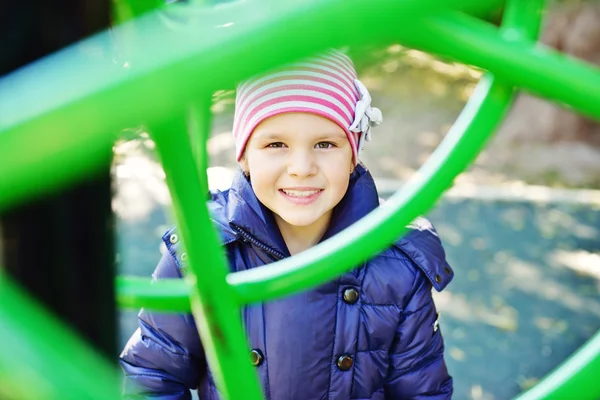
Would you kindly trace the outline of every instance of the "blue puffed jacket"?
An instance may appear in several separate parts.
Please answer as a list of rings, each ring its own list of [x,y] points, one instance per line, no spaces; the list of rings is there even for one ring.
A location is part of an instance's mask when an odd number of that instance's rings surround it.
[[[365,399],[451,399],[453,384],[444,361],[444,347],[436,310],[431,294],[432,286],[439,292],[452,280],[453,272],[447,263],[441,243],[433,227],[421,217],[411,227],[412,231],[379,255],[352,271],[313,290],[274,301],[248,306],[243,310],[243,318],[253,358],[266,398],[274,400]],[[125,398],[191,399],[190,389],[197,389],[201,400],[218,400],[219,396],[206,362],[194,319],[190,314],[162,314],[142,310],[139,314],[139,326],[121,354],[120,361],[126,375],[124,388]],[[239,171],[229,190],[213,194],[209,206],[214,223],[218,227],[233,271],[255,268],[290,256],[271,213],[257,199],[248,180]],[[360,164],[352,174],[347,193],[334,210],[330,226],[322,240],[335,235],[380,205],[372,175]],[[167,249],[153,275],[154,279],[180,278],[185,267],[185,256],[178,251],[178,240],[174,229],[163,236]]]

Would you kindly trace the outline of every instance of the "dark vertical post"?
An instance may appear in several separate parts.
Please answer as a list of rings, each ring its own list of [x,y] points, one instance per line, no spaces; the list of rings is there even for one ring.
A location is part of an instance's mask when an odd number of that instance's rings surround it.
[[[64,190],[47,195],[13,208],[0,217],[3,258],[0,262],[19,283],[50,310],[65,321],[108,357],[114,357],[116,350],[116,324],[114,296],[114,237],[111,207],[111,189],[110,170],[108,164],[102,172]],[[110,0],[62,0],[51,2],[40,0],[5,1],[0,12],[0,75],[4,75],[39,58],[108,27],[110,15]]]

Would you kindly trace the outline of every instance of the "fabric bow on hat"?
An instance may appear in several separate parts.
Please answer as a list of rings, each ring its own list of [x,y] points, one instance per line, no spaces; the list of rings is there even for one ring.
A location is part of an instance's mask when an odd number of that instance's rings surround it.
[[[365,141],[371,141],[370,130],[371,127],[378,125],[382,122],[382,114],[379,108],[371,107],[371,97],[367,89],[362,82],[355,78],[354,83],[357,88],[360,95],[360,100],[356,103],[355,117],[354,121],[349,128],[350,132],[362,133],[359,140],[358,147],[359,151],[363,149]]]

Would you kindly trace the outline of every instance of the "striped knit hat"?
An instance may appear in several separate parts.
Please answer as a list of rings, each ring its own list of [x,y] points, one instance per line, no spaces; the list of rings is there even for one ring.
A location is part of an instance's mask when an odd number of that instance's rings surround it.
[[[264,120],[275,115],[290,112],[307,112],[325,117],[339,125],[346,133],[352,147],[354,163],[358,163],[358,153],[365,141],[370,140],[370,127],[381,123],[382,117],[380,110],[370,106],[371,98],[366,88],[358,79],[352,61],[344,54],[336,50],[331,50],[324,54],[297,62],[277,69],[267,74],[254,77],[238,86],[236,99],[233,131],[236,147],[236,158],[239,162],[243,154],[246,144],[255,128]]]

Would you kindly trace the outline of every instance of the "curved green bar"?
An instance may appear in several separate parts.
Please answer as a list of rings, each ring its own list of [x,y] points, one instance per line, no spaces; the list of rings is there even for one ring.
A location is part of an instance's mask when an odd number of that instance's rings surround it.
[[[191,292],[190,288],[184,281],[178,280],[162,280],[154,282],[150,282],[149,278],[131,277],[118,276],[115,281],[116,287],[116,299],[117,303],[120,308],[127,308],[138,309],[142,307],[153,310],[158,311],[187,312],[191,311],[190,298]]]
[[[256,377],[256,372],[248,361],[247,355],[249,350],[240,316],[240,307],[225,280],[229,267],[216,231],[210,221],[205,199],[208,192],[207,178],[205,173],[199,173],[197,166],[203,164],[207,154],[197,154],[195,159],[190,143],[189,135],[198,135],[204,143],[208,138],[210,125],[199,120],[203,117],[208,118],[208,114],[201,114],[192,106],[188,113],[176,115],[160,124],[149,126],[149,130],[156,144],[173,202],[173,207],[178,224],[178,231],[188,256],[188,265],[185,282],[191,287],[191,307],[213,377],[222,395],[227,399],[262,399],[262,392]]]
[[[598,332],[583,346],[566,361],[558,367],[534,387],[517,398],[516,400],[561,399],[600,399],[600,332]]]
[[[120,378],[113,364],[101,357],[80,338],[52,316],[0,272],[0,398],[7,400],[62,400],[66,398],[103,400],[108,399],[117,399],[119,395]]]
[[[471,64],[493,72],[500,79],[540,96],[563,103],[590,117],[600,120],[600,67],[589,65],[583,67],[584,63],[529,40],[525,40],[512,29],[502,32],[482,21],[457,13],[445,14],[440,13],[435,16],[412,20],[411,24],[402,26],[404,30],[418,29],[422,35],[406,37],[404,43],[433,53],[453,58],[467,64]]]

